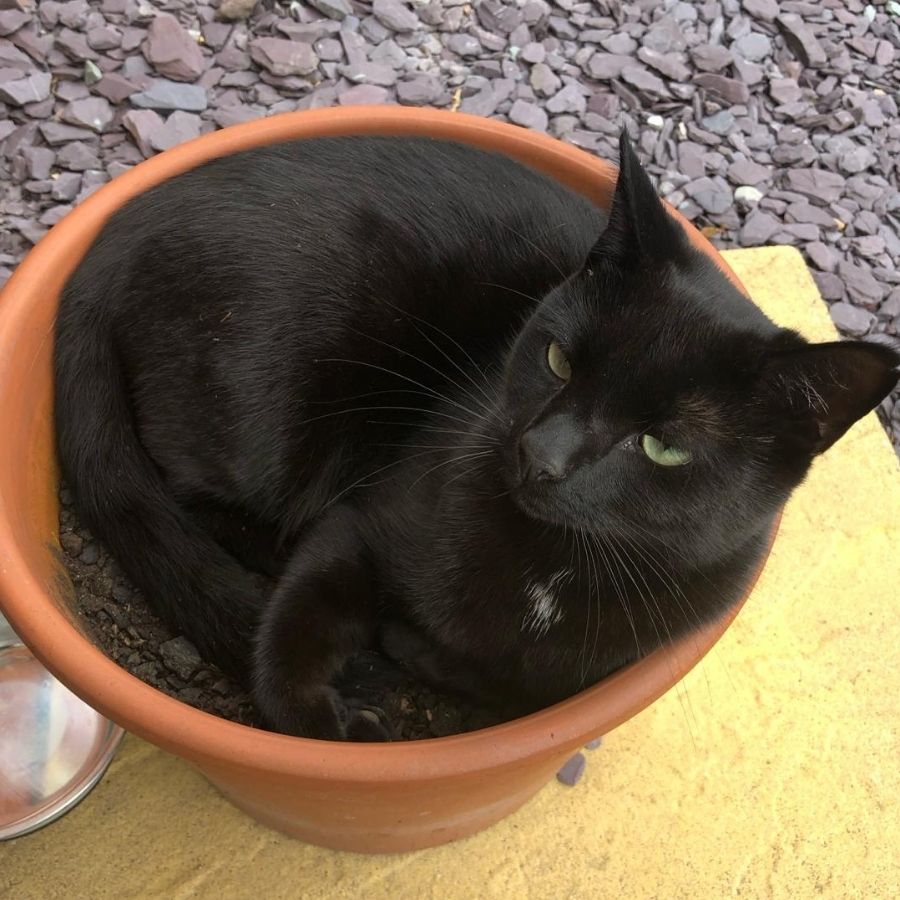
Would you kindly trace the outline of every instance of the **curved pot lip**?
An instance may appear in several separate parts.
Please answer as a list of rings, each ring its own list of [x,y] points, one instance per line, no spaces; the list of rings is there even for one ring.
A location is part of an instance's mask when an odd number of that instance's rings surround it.
[[[387,744],[336,743],[285,736],[242,725],[202,712],[158,691],[121,668],[81,635],[58,609],[41,578],[31,569],[13,534],[2,478],[13,478],[8,464],[6,477],[0,471],[0,598],[12,625],[46,667],[86,701],[129,730],[185,757],[214,766],[238,767],[319,779],[367,782],[401,782],[414,778],[426,780],[514,765],[530,757],[572,747],[616,727],[673,687],[711,648],[735,617],[765,564],[767,550],[743,598],[718,619],[697,632],[656,651],[567,700],[533,714],[490,728],[448,737]],[[41,293],[41,273],[59,265],[59,257],[81,258],[106,218],[131,197],[206,160],[256,146],[297,138],[357,134],[412,134],[458,140],[529,160],[539,159],[545,172],[560,166],[568,171],[567,183],[596,199],[611,192],[617,170],[610,164],[549,136],[488,119],[443,111],[394,107],[352,107],[288,113],[214,132],[149,159],[104,186],[63,219],[27,256],[3,290],[0,306],[0,397],[10,386],[11,365],[2,348],[23,333],[30,306]],[[696,247],[711,257],[743,292],[742,284],[706,239],[674,210]],[[15,454],[0,451],[0,459],[15,463]],[[774,522],[769,547],[779,524]]]

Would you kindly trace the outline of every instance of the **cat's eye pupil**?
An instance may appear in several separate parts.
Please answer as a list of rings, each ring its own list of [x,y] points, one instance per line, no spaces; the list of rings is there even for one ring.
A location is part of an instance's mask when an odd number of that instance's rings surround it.
[[[644,434],[641,438],[641,447],[646,456],[656,464],[664,466],[680,466],[689,463],[692,457],[690,452],[676,447],[667,445],[662,441],[649,434]]]
[[[571,366],[567,357],[558,342],[552,340],[547,349],[547,359],[548,365],[552,373],[558,378],[564,381],[569,381],[572,373]]]

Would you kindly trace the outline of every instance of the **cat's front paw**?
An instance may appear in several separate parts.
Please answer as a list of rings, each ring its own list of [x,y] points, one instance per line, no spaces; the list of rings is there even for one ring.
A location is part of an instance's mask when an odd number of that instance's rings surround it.
[[[392,740],[392,730],[385,714],[381,709],[356,699],[346,699],[331,687],[322,687],[298,693],[286,692],[276,697],[270,695],[264,699],[257,695],[257,704],[268,727],[277,732],[294,736],[333,741],[383,742]]]

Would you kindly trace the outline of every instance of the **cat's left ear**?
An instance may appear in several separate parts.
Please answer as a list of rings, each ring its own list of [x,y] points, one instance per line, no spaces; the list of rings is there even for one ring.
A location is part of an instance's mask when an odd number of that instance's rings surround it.
[[[862,341],[838,341],[808,345],[794,350],[773,354],[763,372],[763,389],[769,403],[786,416],[791,437],[812,454],[822,453],[841,437],[855,422],[878,405],[892,390],[900,377],[900,351],[885,344]]]
[[[590,263],[612,265],[619,268],[632,268],[648,258],[657,261],[675,259],[682,255],[686,247],[686,238],[680,226],[666,209],[641,165],[624,128],[619,140],[620,166],[608,225],[589,255]]]

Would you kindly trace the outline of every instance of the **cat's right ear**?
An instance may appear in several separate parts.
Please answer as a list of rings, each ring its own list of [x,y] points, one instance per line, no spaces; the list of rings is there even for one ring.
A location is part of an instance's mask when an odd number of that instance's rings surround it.
[[[773,355],[765,365],[762,384],[768,405],[775,412],[793,441],[812,455],[824,452],[864,415],[876,407],[896,385],[900,376],[900,347],[867,341],[837,341],[810,345]]]
[[[675,259],[683,254],[686,244],[686,237],[657,194],[648,176],[642,167],[624,128],[619,140],[620,167],[607,227],[589,254],[589,265],[606,265],[621,269],[632,268],[649,259],[656,261]]]

